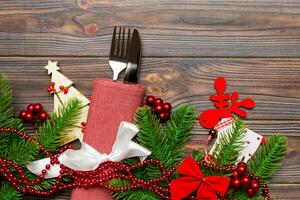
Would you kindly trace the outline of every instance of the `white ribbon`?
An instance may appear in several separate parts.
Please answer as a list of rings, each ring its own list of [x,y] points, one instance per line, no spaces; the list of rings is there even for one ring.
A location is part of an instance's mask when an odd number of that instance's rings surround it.
[[[83,142],[79,150],[72,150],[70,149],[60,154],[58,159],[60,163],[74,170],[81,171],[89,171],[97,169],[100,164],[109,161],[117,162],[127,158],[134,157],[139,157],[141,161],[142,161],[152,153],[145,148],[135,142],[131,141],[133,137],[137,134],[139,130],[134,124],[122,121],[120,124],[116,139],[112,149],[111,153],[107,154],[101,154],[95,149],[89,145]],[[47,158],[39,160],[30,163],[26,165],[27,169],[36,175],[40,175],[42,170],[45,169],[45,165],[50,164],[50,158]],[[60,175],[59,171],[61,170],[59,164],[53,164],[46,174],[44,178],[52,178],[56,177]]]

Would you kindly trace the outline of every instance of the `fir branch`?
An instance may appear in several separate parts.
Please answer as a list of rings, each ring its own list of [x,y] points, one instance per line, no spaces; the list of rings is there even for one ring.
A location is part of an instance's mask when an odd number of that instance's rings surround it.
[[[75,98],[67,101],[67,103],[60,107],[52,113],[51,114],[49,120],[48,120],[41,126],[39,128],[37,136],[36,136],[38,141],[49,151],[52,152],[56,152],[62,144],[62,141],[64,141],[64,137],[68,136],[63,134],[73,129],[76,125],[79,119],[79,118],[81,111],[82,105],[81,101]]]
[[[232,129],[227,130],[227,132],[223,134],[220,135],[219,142],[216,146],[216,147],[212,155],[214,155],[217,161],[218,166],[219,165],[225,165],[234,164],[236,163],[239,156],[240,152],[243,148],[244,141],[242,143],[242,139],[245,135],[246,130],[245,132],[246,127],[243,121],[239,119],[235,119],[232,125]]]
[[[130,190],[125,192],[121,191],[122,192],[116,192],[113,194],[116,199],[121,200],[130,200],[134,199],[145,200],[160,200],[160,199],[157,195],[150,191],[138,189],[134,190]],[[114,187],[119,187],[126,186],[130,185],[130,182],[128,180],[114,179],[109,183]]]
[[[254,174],[265,180],[269,180],[281,166],[280,161],[283,159],[286,152],[287,147],[288,143],[287,137],[280,135],[274,135],[268,138],[267,137],[267,142],[263,145],[260,146],[260,147],[249,162],[248,165],[248,169]]]
[[[14,188],[8,183],[2,183],[0,187],[0,199],[3,200],[20,200],[21,198],[21,194]]]
[[[202,161],[205,155],[205,153],[201,150],[195,150],[192,152],[192,156],[195,161]]]
[[[136,115],[135,122],[139,129],[139,133],[137,136],[137,141],[142,145],[149,149],[152,153],[152,156],[162,161],[162,162],[167,169],[171,168],[176,163],[181,161],[184,156],[182,152],[184,144],[187,142],[190,137],[192,128],[193,128],[195,117],[195,109],[188,105],[182,105],[172,113],[172,117],[169,120],[165,128],[161,127],[160,123],[156,116],[152,113],[150,108],[144,107],[138,110]]]
[[[7,122],[7,120],[12,118],[13,116],[13,110],[12,101],[13,99],[12,94],[12,90],[5,75],[1,73],[0,76],[0,114],[1,112],[0,119],[0,127],[10,126],[9,125]]]
[[[13,113],[14,109],[12,103],[13,99],[11,86],[10,85],[6,77],[3,73],[0,73],[0,127],[7,127],[16,128],[20,130],[23,130],[23,126],[22,122],[18,119],[14,119],[13,117]]]

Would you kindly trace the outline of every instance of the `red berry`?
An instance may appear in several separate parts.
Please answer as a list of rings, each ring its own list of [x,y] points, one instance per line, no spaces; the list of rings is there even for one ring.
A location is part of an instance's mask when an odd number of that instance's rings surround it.
[[[162,113],[163,111],[163,109],[161,105],[157,105],[154,107],[154,111],[158,114]]]
[[[27,111],[26,110],[22,110],[21,112],[20,110],[19,117],[24,120],[27,113]]]
[[[159,106],[158,105],[162,106],[163,102],[164,101],[160,98],[156,98],[154,104],[155,106]]]
[[[166,117],[166,119],[167,121],[170,117],[170,113],[168,112],[165,113]]]
[[[233,177],[237,178],[238,176],[239,178],[239,174],[237,170],[234,170],[232,173]]]
[[[250,187],[254,190],[255,190],[255,191],[259,189],[260,185],[259,186],[259,182],[258,182],[254,180],[254,182],[253,180]]]
[[[33,112],[34,108],[34,104],[29,104],[27,107],[27,111],[32,112]]]
[[[246,163],[241,161],[242,162],[239,162],[237,166],[247,166],[247,164]]]
[[[163,110],[166,112],[170,112],[172,108],[171,104],[167,102],[163,104]]]
[[[159,118],[164,121],[168,119],[169,117],[169,113],[163,112],[159,114]]]
[[[33,114],[32,113],[27,111],[25,116],[24,119],[25,121],[29,121],[28,122],[33,120]]]
[[[43,121],[47,120],[48,116],[48,113],[44,111],[42,111],[39,115],[39,119]]]
[[[248,188],[247,190],[247,194],[249,197],[253,197],[256,193],[257,192],[252,189],[252,188]]]
[[[251,185],[250,184],[251,181],[248,175],[246,175],[241,178],[241,183],[245,186]]]
[[[55,86],[55,82],[50,82],[50,86],[53,87]]]
[[[86,123],[85,122],[81,122],[81,126],[84,126],[82,127],[86,126]]]
[[[47,91],[50,93],[54,91],[54,89],[52,88],[47,88]]]
[[[239,164],[238,162],[237,169],[238,173],[241,175],[245,174],[247,170],[247,167],[245,163],[241,162]]]
[[[64,88],[63,92],[65,93],[63,94],[67,94],[68,92],[68,88]]]
[[[241,182],[238,178],[234,178],[233,180],[232,178],[232,187],[236,189],[238,189],[240,187],[241,183]]]
[[[156,100],[154,96],[148,96],[147,95],[146,100],[147,105],[152,106],[154,105],[155,101]]]
[[[65,87],[61,85],[62,86],[59,86],[60,91],[61,90],[64,90],[65,88]]]
[[[40,113],[42,111],[43,107],[40,103],[35,103],[37,104],[34,104],[33,112],[38,113]]]

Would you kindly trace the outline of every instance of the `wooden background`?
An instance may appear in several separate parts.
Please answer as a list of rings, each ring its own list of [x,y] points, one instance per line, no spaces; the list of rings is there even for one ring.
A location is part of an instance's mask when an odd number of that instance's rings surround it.
[[[91,95],[92,81],[98,77],[112,77],[112,73],[108,65],[108,56],[113,26],[137,27],[140,31],[143,45],[143,54],[140,81],[146,88],[146,93],[162,97],[176,106],[184,102],[192,104],[199,113],[204,109],[212,106],[207,97],[213,92],[213,80],[218,76],[224,76],[228,82],[230,91],[236,90],[242,93],[242,97],[248,96],[256,99],[257,107],[249,113],[248,122],[250,129],[264,135],[270,135],[278,132],[287,136],[289,140],[288,152],[281,169],[272,180],[271,189],[271,196],[277,199],[299,199],[300,191],[300,48],[300,2],[296,0],[271,0],[229,1],[225,0],[211,1],[179,1],[175,0],[155,1],[131,1],[61,0],[0,0],[0,70],[6,73],[10,79],[14,90],[14,102],[16,113],[28,103],[37,102],[43,103],[48,111],[52,110],[53,99],[46,91],[50,78],[43,68],[49,59],[58,61],[63,73],[76,83],[76,87],[87,96]],[[193,134],[193,139],[204,138],[208,132],[196,124]],[[50,198],[24,197],[24,199],[70,199],[70,190]]]

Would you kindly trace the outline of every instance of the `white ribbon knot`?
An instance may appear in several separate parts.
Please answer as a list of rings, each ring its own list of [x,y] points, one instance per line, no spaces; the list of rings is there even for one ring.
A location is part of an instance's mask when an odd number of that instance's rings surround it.
[[[95,149],[89,145],[83,142],[79,150],[74,150],[70,149],[60,154],[58,159],[60,163],[74,170],[81,171],[89,171],[97,169],[100,164],[109,161],[117,162],[127,158],[134,157],[139,157],[141,161],[145,160],[151,153],[150,151],[138,144],[132,141],[133,137],[137,134],[139,130],[134,124],[122,121],[120,124],[115,142],[112,148],[112,151],[108,154],[103,153],[103,154],[100,153]],[[50,158],[47,158],[39,160],[30,163],[26,165],[29,171],[37,175],[40,175],[42,170],[45,169],[45,166],[50,163]],[[44,178],[52,178],[56,177],[60,175],[59,171],[61,170],[59,164],[54,164],[47,172]]]

